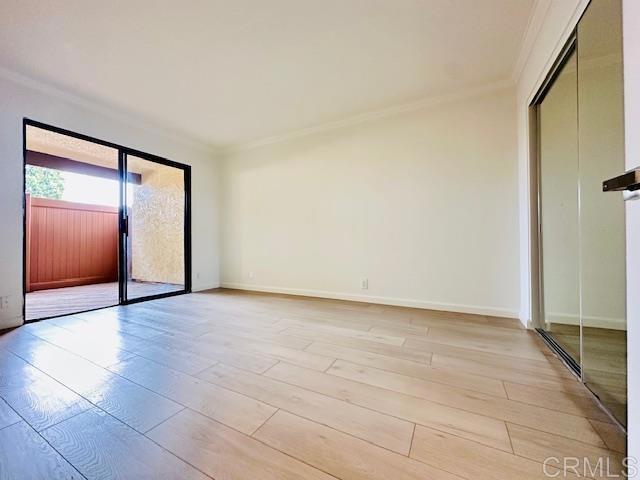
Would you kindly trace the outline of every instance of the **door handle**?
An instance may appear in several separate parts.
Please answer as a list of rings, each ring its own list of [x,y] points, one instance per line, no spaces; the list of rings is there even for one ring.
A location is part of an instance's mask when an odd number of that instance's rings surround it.
[[[614,191],[632,191],[640,190],[640,169],[633,169],[619,176],[603,181],[602,188],[603,192]]]
[[[121,230],[124,234],[126,236],[130,235],[129,234],[129,222],[128,215],[127,217],[121,218]]]

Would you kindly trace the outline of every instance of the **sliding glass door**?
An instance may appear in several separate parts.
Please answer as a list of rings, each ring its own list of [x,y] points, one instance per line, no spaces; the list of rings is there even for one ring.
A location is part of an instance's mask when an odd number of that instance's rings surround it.
[[[125,279],[123,287],[124,302],[129,302],[165,294],[188,291],[189,286],[187,259],[188,253],[187,230],[188,206],[187,187],[189,171],[187,167],[138,154],[123,152],[123,194],[122,270],[121,276]]]
[[[24,221],[24,290],[25,320],[32,321],[186,292],[191,290],[190,227],[190,167],[176,162],[25,118],[23,123],[24,131],[25,212]]]

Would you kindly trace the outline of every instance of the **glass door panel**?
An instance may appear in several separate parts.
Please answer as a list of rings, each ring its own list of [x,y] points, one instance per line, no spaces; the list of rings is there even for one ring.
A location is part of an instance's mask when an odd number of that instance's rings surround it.
[[[576,52],[570,54],[539,107],[539,200],[542,291],[541,297],[543,328],[579,365],[581,355],[580,340],[580,321],[578,187],[578,113]]]
[[[185,169],[160,163],[133,155],[127,154],[124,159],[127,184],[125,193],[126,217],[125,227],[126,275],[126,300],[130,300],[186,290],[185,233],[186,206]]]
[[[119,185],[118,150],[51,126],[25,121],[24,128],[25,192],[25,255],[24,259],[25,319],[30,321],[72,314],[119,304],[118,251],[118,229]]]
[[[626,424],[626,308],[625,210],[621,192],[602,192],[602,180],[617,176],[625,170],[624,154],[623,83],[621,15],[621,0],[593,0],[578,25],[578,99],[579,149],[580,233],[581,251],[580,255],[582,340],[582,379],[622,424]]]

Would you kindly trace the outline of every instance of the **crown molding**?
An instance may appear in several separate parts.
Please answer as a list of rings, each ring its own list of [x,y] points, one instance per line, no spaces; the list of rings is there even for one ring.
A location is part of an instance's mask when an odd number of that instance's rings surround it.
[[[552,2],[552,0],[536,0],[530,14],[525,32],[522,38],[518,56],[512,72],[512,81],[517,84],[524,68],[531,54],[537,38],[544,23]]]
[[[570,36],[576,27],[579,21],[591,0],[577,0],[575,7],[565,26],[560,34],[556,39],[554,47],[550,52],[544,67],[540,70],[527,98],[527,103],[530,103],[539,89],[548,73],[552,67]]]
[[[523,40],[519,54],[512,73],[512,79],[516,86],[519,82],[524,69],[528,62],[537,40],[544,25],[554,0],[536,0]],[[544,77],[557,57],[561,49],[574,29],[591,0],[576,0],[576,4],[571,16],[565,27],[556,41],[555,46],[546,62],[545,67],[536,82],[536,90]]]
[[[218,153],[220,148],[201,141],[183,133],[177,132],[169,127],[140,116],[132,114],[126,112],[87,98],[59,87],[51,85],[45,82],[0,66],[0,78],[30,89],[43,93],[110,118],[119,122],[145,131],[210,155]]]
[[[415,101],[366,112],[334,121],[323,123],[311,127],[295,130],[282,134],[244,143],[235,144],[220,148],[220,153],[227,154],[259,147],[283,142],[314,134],[336,130],[406,113],[412,112],[443,104],[474,97],[501,90],[515,87],[511,79],[490,83],[459,91],[436,96],[426,97]]]

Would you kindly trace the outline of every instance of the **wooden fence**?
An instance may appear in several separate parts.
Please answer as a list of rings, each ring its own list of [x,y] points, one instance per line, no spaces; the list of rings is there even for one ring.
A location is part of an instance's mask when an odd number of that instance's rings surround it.
[[[118,209],[113,207],[75,203],[65,201],[37,198],[27,195],[26,204],[26,292],[38,290],[116,281],[118,274]]]

